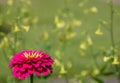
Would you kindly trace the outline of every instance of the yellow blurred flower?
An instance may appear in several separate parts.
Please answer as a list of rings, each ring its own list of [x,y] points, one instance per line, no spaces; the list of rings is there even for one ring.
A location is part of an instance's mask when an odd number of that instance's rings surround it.
[[[11,6],[13,5],[13,0],[8,0],[7,3],[10,7]]]
[[[73,20],[73,25],[76,26],[81,26],[82,24],[83,23],[79,20]]]
[[[58,28],[63,28],[65,26],[65,22],[62,20],[60,20],[58,16],[55,16],[55,18],[54,22]]]
[[[27,5],[31,5],[33,3],[29,0],[26,0]]]
[[[28,9],[24,8],[23,9],[22,7],[21,12],[24,13],[28,12]]]
[[[118,56],[114,56],[114,60],[113,60],[112,64],[116,65],[119,64],[119,60]]]
[[[49,36],[47,32],[44,32],[44,39],[47,40],[48,40]]]
[[[94,7],[91,7],[90,11],[93,13],[97,13],[98,11],[97,7],[93,6]]]
[[[112,59],[110,58],[112,57],[108,56],[110,57],[104,56],[103,61],[106,62],[107,62]]]
[[[55,53],[56,57],[60,59],[61,59],[61,55],[60,57],[61,53],[59,50],[56,50]]]
[[[80,49],[85,50],[86,50],[87,46],[86,47],[86,42],[82,42],[84,43],[80,44]]]
[[[13,55],[11,55],[9,56],[8,57],[10,61],[13,57]]]
[[[92,45],[93,44],[92,40],[90,36],[88,36],[87,39],[88,45]]]
[[[116,54],[118,51],[119,50],[111,46],[110,49],[110,50],[115,52]]]
[[[28,22],[29,24],[30,18],[25,18],[24,17],[23,22],[27,24]]]
[[[54,62],[55,60],[54,64],[57,66],[60,66],[61,65],[59,60],[55,59]]]
[[[93,71],[93,75],[98,75],[100,72],[98,68],[95,68]]]
[[[72,32],[70,33],[65,37],[69,40],[70,39],[71,39],[76,36],[76,33],[74,32]]]
[[[0,43],[0,48],[7,48],[9,45],[8,41],[9,43],[9,41],[7,37],[4,37]]]
[[[80,75],[83,76],[85,76],[89,73],[85,70],[83,70]]]
[[[96,35],[103,35],[103,32],[102,32],[100,27],[99,26],[95,32]]]
[[[16,24],[15,27],[13,31],[14,32],[19,32],[20,30],[18,26]]]
[[[64,67],[64,65],[61,65],[60,75],[61,74],[66,74],[67,72]]]
[[[22,27],[27,33],[29,31],[30,27],[31,26],[26,25],[28,26],[22,26]]]

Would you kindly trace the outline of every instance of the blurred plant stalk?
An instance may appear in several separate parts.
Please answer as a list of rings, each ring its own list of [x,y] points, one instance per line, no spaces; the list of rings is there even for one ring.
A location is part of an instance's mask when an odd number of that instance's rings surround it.
[[[115,49],[116,45],[115,47],[114,34],[114,25],[113,27],[114,23],[114,9],[113,0],[110,0],[110,35],[112,48],[112,56],[115,57],[116,53],[115,54]],[[118,80],[120,83],[120,68],[119,70],[120,66],[119,64],[116,64],[115,67],[117,75]]]

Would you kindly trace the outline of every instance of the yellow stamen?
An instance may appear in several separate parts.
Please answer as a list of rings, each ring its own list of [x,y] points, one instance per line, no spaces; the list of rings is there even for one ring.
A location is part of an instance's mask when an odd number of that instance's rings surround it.
[[[29,51],[29,53],[25,52],[24,55],[26,58],[37,58],[37,57],[41,55],[37,53],[39,52],[33,52],[31,55]]]

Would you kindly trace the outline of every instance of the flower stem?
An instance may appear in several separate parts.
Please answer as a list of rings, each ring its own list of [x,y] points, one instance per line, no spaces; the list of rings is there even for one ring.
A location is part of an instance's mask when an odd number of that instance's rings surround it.
[[[34,74],[30,75],[30,83],[33,83],[33,75]]]
[[[66,83],[69,83],[69,79],[68,79],[67,75],[65,75],[65,79]]]
[[[115,48],[114,35],[113,30],[114,26],[113,28],[114,16],[114,11],[113,4],[113,0],[111,0],[110,9],[111,9],[110,12],[111,10],[110,21],[111,19],[110,28],[111,40],[112,48],[114,49]],[[113,49],[112,52],[113,56],[115,54]]]
[[[114,26],[113,27],[114,19],[114,11],[113,0],[111,0],[110,5],[110,10],[111,8],[110,12],[111,10],[110,21],[111,21],[110,26],[110,33],[111,39],[112,51],[112,55],[115,56],[115,50],[114,52],[115,47],[114,34],[114,30],[113,32]],[[116,72],[118,76],[118,80],[120,81],[120,74],[119,65],[115,65]]]

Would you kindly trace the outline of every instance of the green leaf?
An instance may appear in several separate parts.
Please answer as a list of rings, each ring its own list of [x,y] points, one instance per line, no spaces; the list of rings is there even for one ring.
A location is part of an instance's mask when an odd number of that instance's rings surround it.
[[[100,72],[104,72],[107,66],[105,65],[104,64],[100,70]]]
[[[99,83],[104,83],[103,80],[97,77],[93,76],[92,78]]]
[[[104,73],[100,73],[105,76],[109,76],[114,74],[114,72],[102,72]]]

